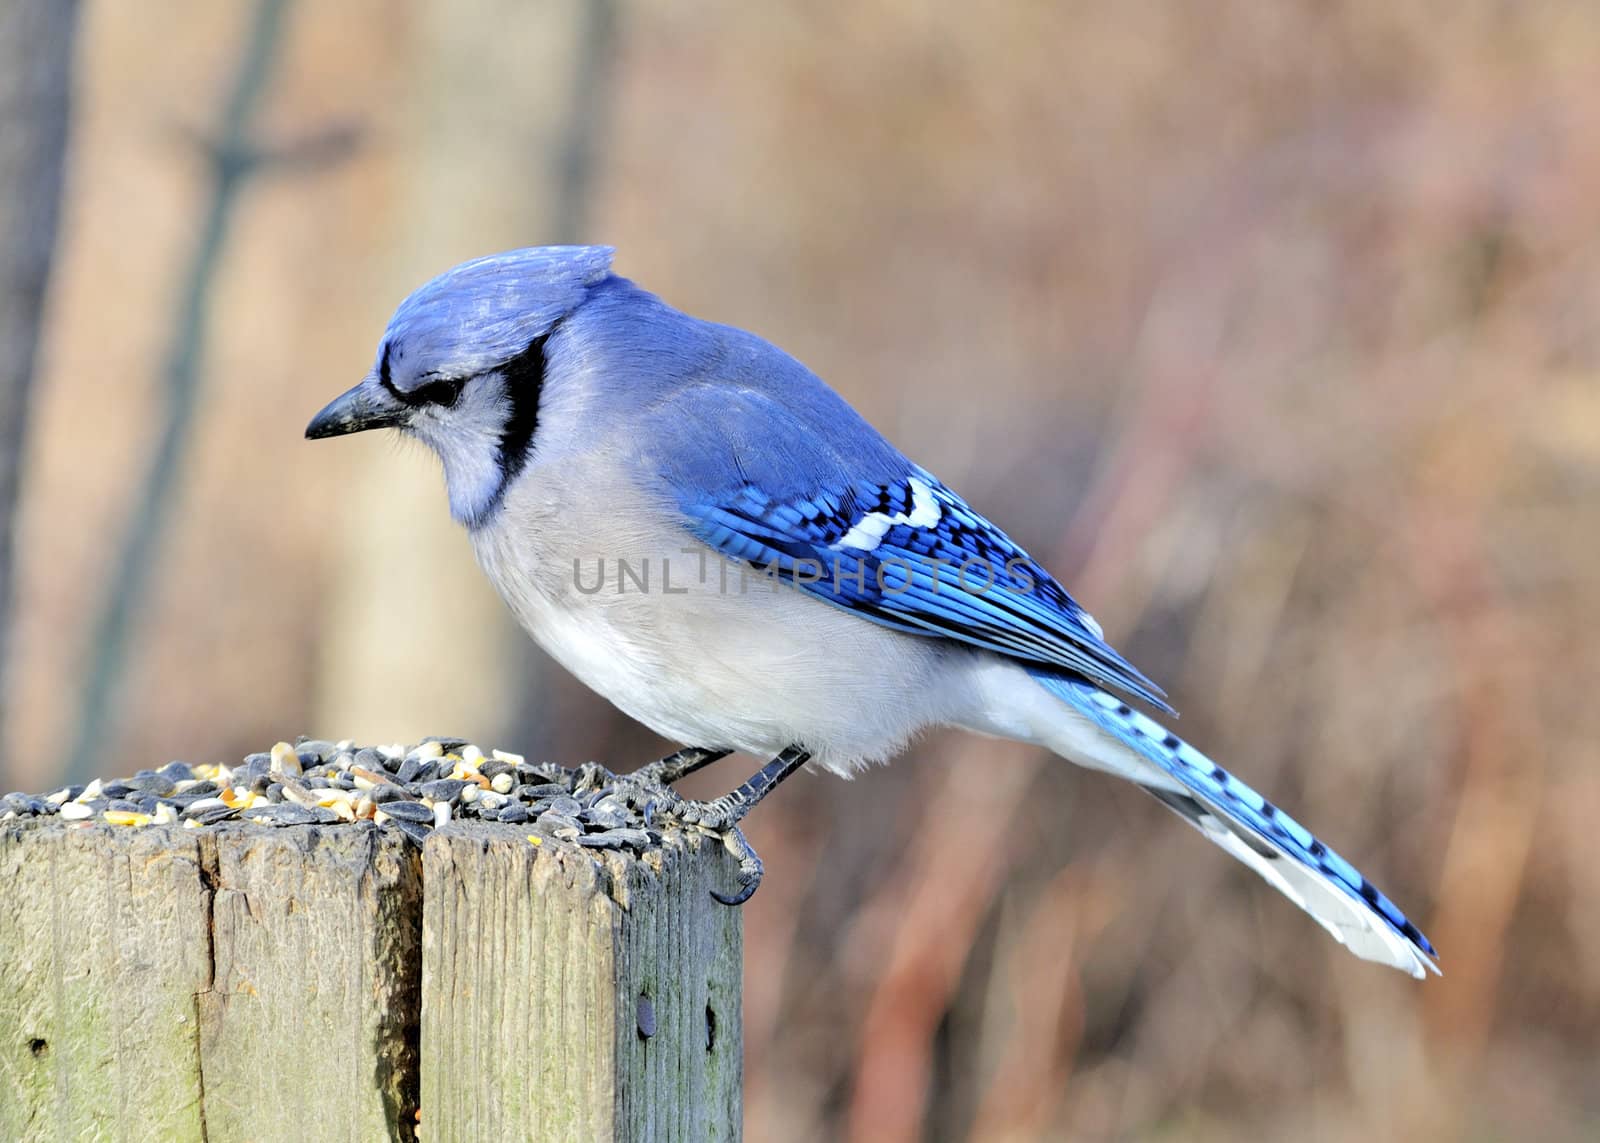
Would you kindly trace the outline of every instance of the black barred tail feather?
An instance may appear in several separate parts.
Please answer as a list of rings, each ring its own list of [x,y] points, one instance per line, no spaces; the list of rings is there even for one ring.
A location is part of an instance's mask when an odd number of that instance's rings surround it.
[[[1356,869],[1272,803],[1149,718],[1132,709],[1116,697],[1082,681],[1047,672],[1031,672],[1041,684],[1096,727],[1174,780],[1172,785],[1140,780],[1142,787],[1226,851],[1255,870],[1320,923],[1337,940],[1361,958],[1396,967],[1419,979],[1437,971],[1434,947],[1407,917]]]

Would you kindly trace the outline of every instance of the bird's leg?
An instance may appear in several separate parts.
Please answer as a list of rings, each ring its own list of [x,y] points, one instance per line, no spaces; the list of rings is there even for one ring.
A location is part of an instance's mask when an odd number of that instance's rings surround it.
[[[678,780],[727,755],[731,751],[689,747],[647,764],[628,774],[618,775],[596,762],[584,762],[572,772],[571,785],[576,795],[608,787],[628,790],[634,803],[651,805],[658,799],[648,796],[660,792]]]
[[[650,824],[658,807],[677,798],[670,788],[671,784],[685,776],[727,755],[730,751],[690,747],[647,764],[626,775],[608,775],[605,784],[615,788],[632,808],[642,810],[646,824]]]
[[[684,777],[728,755],[731,751],[692,747],[688,747],[644,766],[628,777],[642,784],[669,786]]]
[[[740,905],[751,896],[759,885],[763,872],[761,861],[737,825],[748,812],[785,779],[810,760],[810,753],[797,746],[789,746],[748,780],[730,793],[708,802],[685,799],[668,789],[658,805],[664,815],[687,825],[700,827],[721,836],[725,847],[740,860],[739,890],[731,896],[712,891],[712,896],[722,904]],[[647,807],[647,814],[656,807]]]
[[[745,815],[780,783],[809,760],[809,752],[797,746],[791,746],[761,768],[756,774],[730,793],[709,801],[697,801],[675,797],[665,808],[671,816],[685,824],[702,826],[714,832],[723,832],[737,825]]]

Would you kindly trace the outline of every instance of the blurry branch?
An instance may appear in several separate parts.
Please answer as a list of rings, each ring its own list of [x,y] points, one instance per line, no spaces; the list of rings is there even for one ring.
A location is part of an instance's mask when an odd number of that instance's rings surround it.
[[[77,6],[72,0],[11,0],[0,11],[0,672],[8,663],[13,595],[13,544],[21,462],[28,420],[30,391],[57,228],[69,118],[72,52]],[[7,726],[5,688],[0,684],[0,737]]]
[[[281,43],[287,0],[260,0],[255,11],[241,65],[217,135],[202,147],[210,168],[211,198],[180,295],[165,369],[166,399],[165,419],[150,472],[139,495],[121,555],[109,580],[109,597],[89,647],[92,662],[79,713],[76,743],[68,768],[69,781],[89,777],[108,728],[114,721],[115,705],[125,664],[132,621],[145,600],[147,586],[172,509],[180,466],[186,453],[197,407],[209,299],[238,199],[247,180],[264,169],[285,166],[301,169],[322,165],[348,152],[355,139],[349,128],[336,128],[284,148],[264,149],[253,143],[252,125]]]
[[[242,173],[280,174],[287,173],[304,174],[317,172],[342,162],[353,154],[363,140],[366,130],[358,123],[346,122],[330,124],[291,140],[270,146],[254,144],[247,140],[242,142],[236,155],[229,160],[242,168]],[[217,143],[202,133],[184,128],[179,130],[179,136],[207,161],[215,164],[219,159]]]

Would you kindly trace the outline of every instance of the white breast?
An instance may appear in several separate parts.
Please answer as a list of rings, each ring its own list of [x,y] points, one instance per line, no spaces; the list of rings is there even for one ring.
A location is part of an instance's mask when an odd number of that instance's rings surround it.
[[[895,631],[748,571],[692,539],[665,509],[587,464],[566,462],[559,473],[527,469],[493,521],[473,534],[479,561],[523,626],[563,666],[626,713],[675,742],[772,756],[793,743],[808,747],[820,764],[843,773],[896,752],[920,728],[951,719],[964,697],[952,692],[952,659],[969,660],[969,652]]]

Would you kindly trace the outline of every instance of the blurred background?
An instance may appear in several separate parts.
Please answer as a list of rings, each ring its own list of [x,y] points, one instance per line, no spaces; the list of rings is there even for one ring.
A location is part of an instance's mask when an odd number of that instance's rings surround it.
[[[379,439],[303,442],[308,416],[366,372],[388,314],[407,291],[459,260],[504,248],[576,239],[616,244],[618,269],[691,313],[755,329],[805,360],[899,444],[1051,565],[1130,658],[1171,691],[1184,734],[1312,826],[1392,895],[1441,948],[1444,977],[1422,985],[1350,957],[1302,914],[1139,792],[1019,747],[942,734],[854,781],[799,776],[748,824],[769,873],[746,911],[747,1135],[753,1139],[1588,1139],[1600,1134],[1600,750],[1600,5],[1400,0],[964,4],[830,0],[794,6],[652,0],[87,1],[7,0],[0,36],[25,63],[35,111],[8,123],[7,223],[45,289],[41,322],[8,323],[3,505],[12,520],[1,787],[46,790],[63,775],[235,758],[297,732],[386,742],[448,732],[549,759],[630,767],[666,749],[537,656],[480,577],[427,454]],[[734,760],[695,778],[703,795],[736,785],[748,766]],[[7,314],[29,312],[14,279]]]

